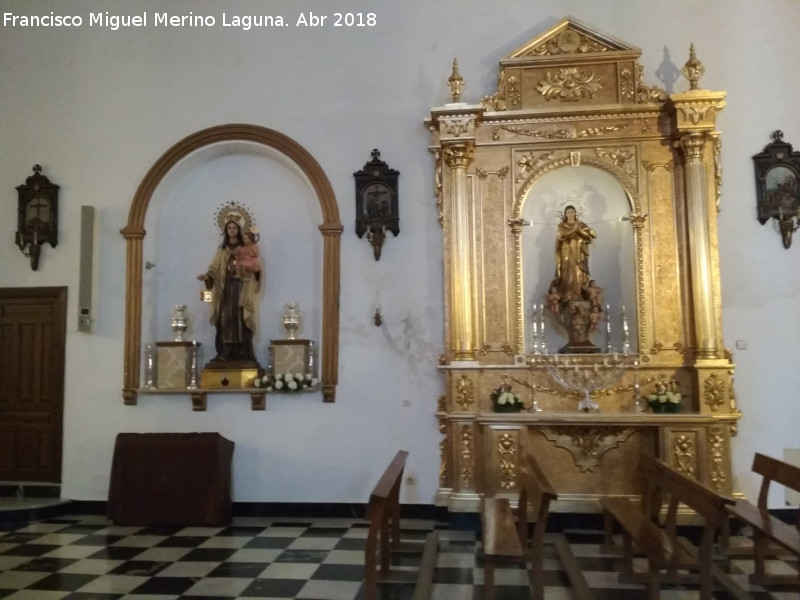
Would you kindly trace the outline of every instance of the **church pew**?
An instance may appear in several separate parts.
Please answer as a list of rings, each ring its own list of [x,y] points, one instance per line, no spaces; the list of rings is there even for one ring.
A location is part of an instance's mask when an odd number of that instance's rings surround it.
[[[756,452],[751,470],[760,475],[762,479],[757,501],[755,505],[744,499],[737,499],[727,510],[731,517],[750,526],[753,533],[754,572],[750,579],[756,584],[782,584],[789,583],[800,584],[800,511],[798,511],[797,523],[791,525],[769,514],[767,504],[770,485],[774,482],[793,490],[800,491],[800,468]],[[766,568],[766,558],[776,553],[770,547],[776,544],[798,558],[798,574],[794,576],[769,574]]]
[[[625,497],[609,496],[600,499],[604,511],[606,548],[610,547],[614,524],[618,524],[622,531],[623,553],[623,575],[634,580],[633,545],[646,555],[648,564],[647,582],[650,600],[659,600],[662,579],[674,579],[679,570],[695,571],[699,577],[699,595],[702,600],[712,600],[714,579],[718,580],[737,597],[741,597],[738,587],[718,569],[714,567],[712,560],[713,547],[717,533],[725,518],[725,507],[733,502],[650,455],[642,455],[640,465],[646,488],[641,505]],[[703,520],[701,540],[697,548],[677,536],[677,512],[681,503],[692,510]],[[668,499],[664,526],[657,522],[663,498]]]

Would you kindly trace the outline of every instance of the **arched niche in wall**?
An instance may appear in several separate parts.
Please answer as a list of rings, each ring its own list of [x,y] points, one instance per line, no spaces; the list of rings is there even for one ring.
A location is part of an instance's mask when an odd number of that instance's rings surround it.
[[[339,296],[340,268],[340,241],[342,229],[337,203],[330,183],[317,161],[298,143],[277,131],[250,124],[227,124],[204,129],[188,136],[171,147],[152,166],[140,184],[132,201],[127,224],[120,232],[126,240],[126,301],[123,398],[126,404],[135,404],[139,390],[142,350],[143,274],[143,252],[147,211],[158,187],[176,165],[187,157],[210,146],[222,144],[254,144],[284,157],[300,170],[318,199],[322,217],[319,227],[322,237],[322,308],[321,377],[323,400],[333,403],[338,380]]]
[[[534,353],[530,328],[534,312],[533,305],[547,305],[545,298],[548,284],[554,277],[556,236],[560,212],[566,205],[575,205],[578,218],[594,230],[597,236],[590,245],[589,268],[592,277],[605,292],[603,304],[608,306],[610,313],[601,315],[603,322],[608,316],[611,333],[611,348],[622,351],[622,306],[626,309],[629,340],[632,351],[638,352],[637,308],[638,304],[636,284],[642,267],[635,258],[640,254],[634,246],[641,242],[628,221],[630,213],[639,211],[629,189],[611,172],[599,165],[582,164],[561,166],[553,169],[547,163],[537,174],[523,201],[518,206],[520,218],[529,225],[519,228],[520,246],[518,271],[521,275],[518,279],[524,304],[521,308],[525,353]],[[544,310],[546,345],[553,350],[567,342],[567,333],[549,311]],[[599,328],[594,340],[596,345],[605,349],[607,341],[604,326]]]

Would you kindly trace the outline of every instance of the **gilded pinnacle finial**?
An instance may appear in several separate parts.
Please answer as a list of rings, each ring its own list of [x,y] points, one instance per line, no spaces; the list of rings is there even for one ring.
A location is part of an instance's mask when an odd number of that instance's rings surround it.
[[[465,84],[458,70],[458,64],[456,59],[453,60],[452,73],[448,80],[452,98],[452,102],[456,103],[460,102],[460,96]]]
[[[695,48],[692,43],[690,46],[690,55],[689,59],[682,70],[682,74],[686,77],[690,84],[690,90],[694,90],[698,89],[698,83],[700,78],[705,73],[705,69],[701,62],[695,57]]]

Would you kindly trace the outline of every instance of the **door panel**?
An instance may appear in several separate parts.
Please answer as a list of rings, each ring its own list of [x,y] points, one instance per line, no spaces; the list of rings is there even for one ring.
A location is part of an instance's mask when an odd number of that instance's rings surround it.
[[[61,482],[66,302],[66,287],[53,288],[22,288],[0,289],[0,481],[36,481]]]

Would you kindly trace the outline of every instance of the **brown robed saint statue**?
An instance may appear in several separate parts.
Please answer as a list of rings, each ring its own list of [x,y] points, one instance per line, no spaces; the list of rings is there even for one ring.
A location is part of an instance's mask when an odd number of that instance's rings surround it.
[[[257,326],[257,307],[262,278],[262,265],[257,245],[258,233],[255,227],[249,226],[251,219],[243,208],[237,206],[235,211],[229,206],[230,210],[221,212],[218,219],[222,229],[223,241],[216,251],[206,272],[198,275],[197,279],[204,282],[206,290],[210,291],[211,314],[210,321],[215,328],[215,356],[207,363],[203,373],[203,387],[248,387],[261,368],[255,356],[253,342]]]

